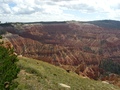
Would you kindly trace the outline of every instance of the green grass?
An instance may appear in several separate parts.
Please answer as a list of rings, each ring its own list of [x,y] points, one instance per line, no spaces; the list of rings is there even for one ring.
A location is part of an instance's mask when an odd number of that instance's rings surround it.
[[[109,84],[105,84],[100,81],[97,81],[91,80],[87,78],[83,78],[74,73],[70,72],[71,73],[67,73],[65,70],[50,64],[40,61],[33,59],[31,59],[23,57],[19,57],[20,60],[19,61],[17,64],[21,69],[20,73],[18,74],[18,78],[14,81],[18,81],[19,84],[16,90],[120,90],[120,88],[117,87],[113,85]],[[62,83],[70,86],[70,88],[66,88],[59,85],[59,83]]]

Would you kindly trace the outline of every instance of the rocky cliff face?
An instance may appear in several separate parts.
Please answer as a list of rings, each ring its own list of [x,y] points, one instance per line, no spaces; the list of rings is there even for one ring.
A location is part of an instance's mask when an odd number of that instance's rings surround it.
[[[17,23],[6,26],[0,26],[0,30],[5,29],[7,32],[5,36],[4,34],[4,38],[8,39],[11,42],[15,49],[15,53],[25,56],[39,59],[64,68],[68,70],[68,69],[89,77],[92,78],[96,79],[103,71],[98,68],[100,61],[105,58],[110,58],[120,63],[120,30],[108,29],[104,28],[91,24],[87,23],[73,22],[63,22],[59,23],[55,22],[57,23],[37,23],[29,24]]]

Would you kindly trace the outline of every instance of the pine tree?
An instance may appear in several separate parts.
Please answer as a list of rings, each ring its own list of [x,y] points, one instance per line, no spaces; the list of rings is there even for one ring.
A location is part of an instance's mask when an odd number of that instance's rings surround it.
[[[15,62],[17,62],[18,61],[17,56],[13,54],[13,49],[7,48],[6,48],[1,45],[0,48],[0,90],[13,90],[14,89],[16,85],[14,84],[13,84],[12,80],[16,78],[19,71],[19,68],[17,66]]]

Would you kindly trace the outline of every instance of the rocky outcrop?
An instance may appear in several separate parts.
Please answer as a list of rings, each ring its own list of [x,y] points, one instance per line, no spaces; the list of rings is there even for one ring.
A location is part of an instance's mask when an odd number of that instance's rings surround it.
[[[79,75],[81,75],[85,77],[89,77],[89,78],[97,80],[100,76],[101,75],[104,73],[104,70],[100,68],[96,65],[89,65],[89,66],[84,63],[82,63],[76,68],[75,72]]]

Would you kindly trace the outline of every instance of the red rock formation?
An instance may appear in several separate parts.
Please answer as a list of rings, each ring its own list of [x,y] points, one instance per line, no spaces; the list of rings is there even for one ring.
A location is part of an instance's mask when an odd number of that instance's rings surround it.
[[[18,54],[29,57],[34,58],[48,62],[55,65],[64,66],[64,68],[72,70],[79,74],[80,73],[91,78],[97,79],[97,77],[99,77],[102,72],[99,68],[98,66],[100,62],[103,58],[111,58],[116,61],[120,63],[120,30],[113,30],[107,29],[90,24],[86,23],[75,23],[68,22],[66,23],[61,23],[41,24],[13,24],[13,26],[7,26],[3,28],[8,32],[8,34],[4,36],[11,42],[15,49],[17,54]],[[66,68],[67,66],[71,66],[75,68],[76,69],[70,68],[71,67]],[[85,63],[83,65],[82,61],[83,62]]]

